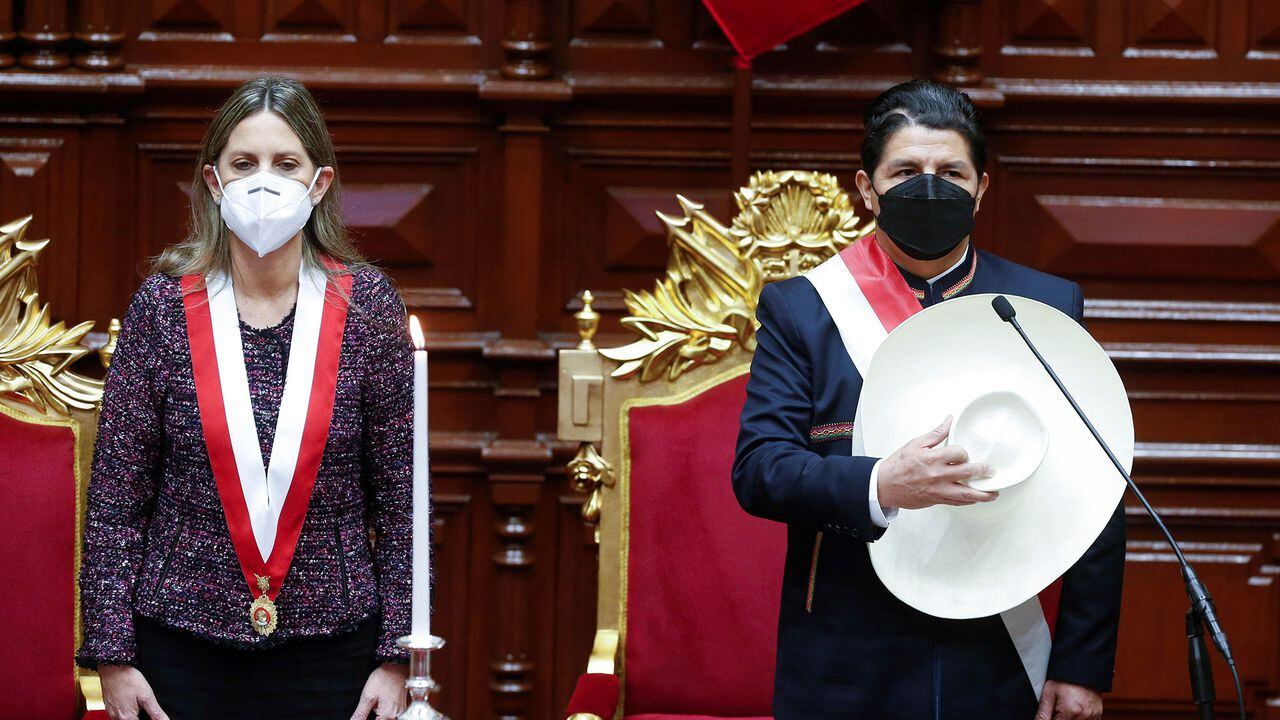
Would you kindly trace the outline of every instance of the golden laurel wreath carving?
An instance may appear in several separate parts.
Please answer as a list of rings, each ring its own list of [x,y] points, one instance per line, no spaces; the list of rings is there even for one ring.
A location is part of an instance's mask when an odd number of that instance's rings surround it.
[[[657,213],[667,230],[670,247],[668,267],[652,291],[625,291],[624,302],[630,314],[621,323],[641,336],[627,345],[599,350],[603,356],[619,363],[611,376],[621,379],[637,375],[641,383],[664,377],[672,381],[693,367],[715,362],[738,346],[749,352],[755,348],[755,307],[763,284],[802,274],[874,230],[874,223],[860,221],[848,196],[833,175],[803,171],[758,172],[734,196],[739,211],[729,227],[721,224],[698,203],[677,195],[684,216],[678,217]]]
[[[66,416],[70,409],[92,410],[102,398],[103,382],[71,371],[68,366],[91,351],[80,343],[95,324],[91,321],[81,322],[68,330],[62,322],[51,322],[48,304],[40,304],[36,273],[39,255],[49,243],[49,239],[27,240],[25,235],[33,217],[27,216],[0,226],[0,395],[13,395],[33,405],[41,412],[50,411]]]

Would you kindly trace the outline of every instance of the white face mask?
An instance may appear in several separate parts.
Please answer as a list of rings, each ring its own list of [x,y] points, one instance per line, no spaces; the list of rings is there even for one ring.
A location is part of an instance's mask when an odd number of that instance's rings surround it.
[[[219,204],[222,218],[230,230],[261,257],[283,245],[304,227],[314,208],[309,194],[317,181],[322,168],[317,170],[310,186],[304,186],[298,181],[278,176],[266,170],[262,170],[249,177],[234,180],[224,186],[215,167],[215,177],[223,194]]]

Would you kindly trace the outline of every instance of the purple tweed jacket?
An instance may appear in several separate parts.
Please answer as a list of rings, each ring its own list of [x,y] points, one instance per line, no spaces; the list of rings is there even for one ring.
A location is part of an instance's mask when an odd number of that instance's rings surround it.
[[[292,566],[276,601],[280,616],[278,629],[265,639],[252,630],[247,614],[252,597],[235,555],[206,450],[198,408],[179,278],[162,275],[147,277],[129,305],[107,380],[89,486],[80,587],[85,637],[76,657],[78,665],[136,664],[133,617],[137,614],[221,644],[248,650],[273,646],[293,638],[343,632],[381,611],[382,631],[377,653],[382,661],[407,660],[394,641],[409,630],[411,534],[412,406],[412,349],[405,328],[405,306],[388,279],[374,268],[356,270],[341,349],[332,424]],[[265,465],[269,459],[283,387],[293,324],[292,311],[279,325],[261,330],[240,323],[252,405]]]

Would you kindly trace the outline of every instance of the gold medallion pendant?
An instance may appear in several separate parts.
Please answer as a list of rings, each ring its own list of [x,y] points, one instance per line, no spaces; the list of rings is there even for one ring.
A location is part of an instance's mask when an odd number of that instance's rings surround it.
[[[250,620],[254,630],[263,636],[268,636],[276,629],[278,616],[277,609],[273,601],[268,597],[267,592],[270,586],[269,578],[255,575],[261,595],[254,600],[249,610]]]

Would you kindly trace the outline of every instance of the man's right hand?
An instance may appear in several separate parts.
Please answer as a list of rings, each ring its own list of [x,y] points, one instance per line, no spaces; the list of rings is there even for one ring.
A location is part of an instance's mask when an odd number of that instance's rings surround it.
[[[150,685],[138,669],[127,665],[100,665],[98,669],[105,708],[111,720],[138,720],[140,709],[152,720],[168,720],[168,716],[160,708]]]
[[[989,465],[969,462],[967,452],[959,447],[942,445],[951,430],[952,417],[948,416],[941,425],[929,432],[908,442],[905,446],[883,460],[879,468],[877,492],[880,505],[885,508],[918,509],[940,504],[961,506],[993,501],[998,497],[998,492],[987,492],[968,487],[966,481],[993,476],[993,470]]]

